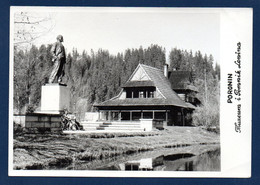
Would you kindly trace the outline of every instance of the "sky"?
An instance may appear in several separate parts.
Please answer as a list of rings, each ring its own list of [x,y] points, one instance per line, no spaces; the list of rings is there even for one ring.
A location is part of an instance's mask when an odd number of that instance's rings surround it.
[[[200,50],[204,54],[212,54],[216,62],[219,62],[220,22],[220,18],[219,13],[208,9],[201,9],[161,8],[54,8],[40,8],[39,12],[51,13],[54,24],[53,29],[45,35],[36,40],[36,45],[49,44],[56,42],[56,36],[60,34],[64,36],[64,45],[68,53],[75,47],[80,54],[85,49],[88,53],[92,49],[96,51],[101,48],[107,50],[112,54],[116,54],[119,52],[123,52],[128,48],[137,48],[141,47],[146,48],[152,44],[156,44],[166,49],[167,58],[171,49],[176,47],[180,49],[196,51]],[[35,11],[35,9],[29,9],[29,11]]]

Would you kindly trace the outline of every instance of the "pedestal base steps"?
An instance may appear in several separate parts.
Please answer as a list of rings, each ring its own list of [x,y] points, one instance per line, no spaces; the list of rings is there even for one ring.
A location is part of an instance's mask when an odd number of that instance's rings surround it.
[[[28,113],[26,114],[25,123],[25,127],[28,132],[33,132],[33,133],[50,131],[51,132],[60,132],[62,131],[61,114],[54,114],[36,113]]]

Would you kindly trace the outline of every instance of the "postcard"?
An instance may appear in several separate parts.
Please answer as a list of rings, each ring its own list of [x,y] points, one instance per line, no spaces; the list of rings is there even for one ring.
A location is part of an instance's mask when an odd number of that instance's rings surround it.
[[[103,7],[40,7],[12,6],[10,10],[10,28],[9,151],[9,176],[27,176],[94,177],[230,177],[249,178],[251,174],[252,86],[252,32],[253,10],[249,8],[149,8]]]

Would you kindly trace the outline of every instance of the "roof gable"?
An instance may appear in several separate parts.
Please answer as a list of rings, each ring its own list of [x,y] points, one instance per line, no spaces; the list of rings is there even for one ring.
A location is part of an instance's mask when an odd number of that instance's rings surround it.
[[[130,77],[128,81],[126,82],[133,81],[146,81],[151,80],[147,74],[144,70],[141,64],[139,64],[133,73]]]

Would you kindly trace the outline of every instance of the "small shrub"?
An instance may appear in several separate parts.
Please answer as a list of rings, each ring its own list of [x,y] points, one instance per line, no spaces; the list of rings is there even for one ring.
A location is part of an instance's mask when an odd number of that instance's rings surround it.
[[[204,126],[209,131],[213,130],[212,128],[216,128],[214,129],[216,131],[213,131],[219,133],[219,107],[217,106],[211,105],[213,106],[207,105],[209,106],[205,105],[207,106],[202,106],[197,108],[194,112],[193,115],[193,125],[196,126]]]
[[[26,111],[26,113],[33,113],[36,109],[37,107],[36,106],[32,104],[28,104]]]
[[[19,135],[23,133],[24,133],[24,129],[21,125],[16,123],[17,122],[13,122],[13,134],[15,135]]]

